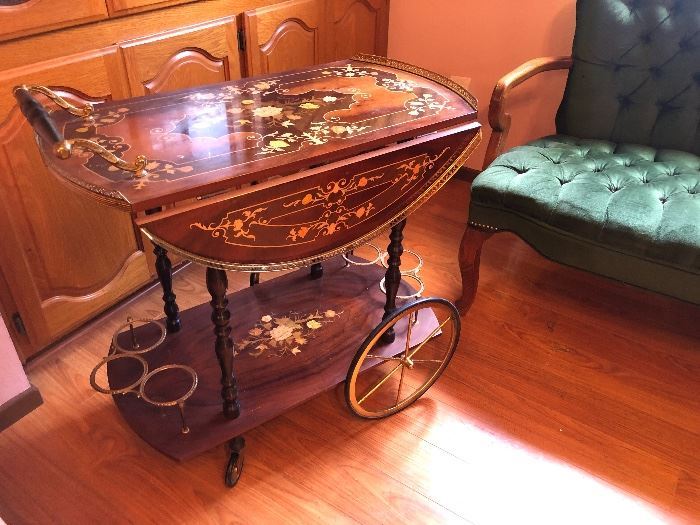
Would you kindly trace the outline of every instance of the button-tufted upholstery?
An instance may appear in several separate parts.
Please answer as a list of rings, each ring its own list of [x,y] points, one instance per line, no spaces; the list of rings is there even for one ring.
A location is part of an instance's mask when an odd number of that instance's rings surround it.
[[[700,157],[686,152],[556,135],[511,150],[497,158],[473,183],[470,214],[471,223],[515,232],[552,259],[700,303]]]
[[[500,155],[472,184],[469,225],[482,231],[508,230],[516,233],[551,259],[700,304],[700,87],[700,0],[578,0],[572,67],[557,118],[558,135],[543,138]],[[463,279],[471,265],[462,261]]]
[[[585,0],[577,3],[577,23],[573,49],[574,62],[556,121],[558,133],[580,137],[649,145],[658,148],[675,149],[700,154],[700,14],[700,0]]]

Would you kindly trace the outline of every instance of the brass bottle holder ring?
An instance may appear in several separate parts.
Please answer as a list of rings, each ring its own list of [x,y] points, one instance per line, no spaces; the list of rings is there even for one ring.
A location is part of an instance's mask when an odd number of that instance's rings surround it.
[[[373,265],[381,261],[385,255],[386,252],[384,252],[379,248],[375,245],[371,243],[367,243],[364,245],[376,251],[377,255],[373,260],[364,262],[356,261],[349,257],[348,253],[343,253],[342,257],[345,261],[347,265],[364,266],[368,266]]]
[[[177,406],[181,419],[181,433],[186,434],[191,432],[186,422],[184,411],[184,404],[187,399],[192,396],[198,385],[198,377],[194,369],[186,365],[172,364],[168,364],[155,369],[145,375],[140,384],[138,395],[144,401],[155,406],[164,407]],[[192,377],[192,384],[189,390],[181,396],[173,400],[165,401],[156,401],[152,399],[146,394],[145,389],[147,382],[154,376],[163,371],[178,369],[188,372]]]
[[[133,354],[144,354],[154,349],[164,342],[167,335],[167,331],[165,325],[161,322],[156,320],[141,318],[136,319],[128,317],[126,322],[118,327],[113,336],[112,341],[112,350],[118,353]],[[161,334],[158,340],[152,345],[145,347],[141,347],[137,342],[134,333],[134,323],[152,324],[156,325],[160,330]],[[118,337],[123,329],[123,328],[129,327],[131,335],[132,344],[132,348],[126,348],[121,346],[118,341]]]
[[[425,285],[423,280],[419,276],[411,274],[402,274],[402,278],[406,278],[412,280],[418,284],[418,290],[412,294],[408,295],[397,295],[396,298],[399,299],[404,299],[420,298],[425,289]],[[386,294],[385,278],[382,278],[379,284],[381,291]]]
[[[416,258],[416,264],[412,268],[400,271],[402,278],[406,278],[414,281],[418,286],[418,290],[412,294],[408,295],[397,295],[396,298],[401,300],[416,298],[420,298],[425,289],[425,283],[418,274],[425,264],[423,258],[416,252],[405,248],[402,255],[408,254]],[[364,245],[376,251],[377,255],[372,261],[361,262],[351,259],[347,253],[342,255],[347,265],[368,266],[379,263],[385,268],[388,268],[388,252],[379,248],[375,245],[371,243],[367,243]],[[381,291],[386,294],[385,278],[382,278],[379,284]]]
[[[404,249],[402,255],[403,258],[407,254],[409,254],[416,258],[417,263],[413,268],[409,269],[401,269],[401,276],[409,276],[418,277],[418,272],[422,269],[424,265],[424,261],[422,257],[416,252],[408,249]],[[384,268],[388,268],[387,257],[388,259],[388,252],[384,251],[381,258],[381,263]]]
[[[138,392],[137,388],[141,385],[144,379],[148,374],[148,364],[141,356],[128,354],[113,354],[103,358],[93,369],[90,376],[90,383],[93,389],[102,394],[115,395]],[[122,388],[116,389],[105,388],[97,384],[96,376],[99,369],[109,363],[121,359],[135,359],[142,365],[143,369],[142,375],[132,384]]]
[[[167,364],[150,371],[147,362],[141,355],[160,346],[164,341],[167,335],[167,330],[164,324],[158,320],[128,317],[126,322],[118,327],[113,336],[110,346],[110,354],[102,359],[93,369],[90,375],[90,386],[99,393],[111,395],[125,395],[130,393],[134,394],[145,402],[158,407],[164,407],[177,406],[181,420],[181,434],[189,433],[190,429],[186,422],[184,411],[184,404],[187,399],[192,396],[198,385],[198,377],[196,371],[189,366],[178,364]],[[173,369],[183,370],[192,376],[192,384],[186,393],[172,400],[156,401],[146,393],[146,385],[155,375]],[[101,368],[109,363],[121,359],[134,359],[142,366],[142,373],[136,381],[127,386],[114,389],[103,387],[97,383],[97,373]],[[134,330],[134,323],[155,324],[161,332],[157,342],[146,347],[141,347],[137,342]],[[118,337],[127,326],[131,334],[132,348],[126,348],[120,345]]]
[[[93,389],[103,394],[114,395],[123,395],[132,393],[147,403],[160,407],[164,407],[177,406],[181,419],[181,433],[186,434],[190,432],[184,413],[184,403],[194,392],[198,385],[198,377],[195,371],[190,366],[176,364],[164,365],[149,372],[147,362],[139,355],[135,355],[127,353],[118,353],[105,357],[92,371],[90,377],[90,383]],[[186,393],[176,399],[164,401],[157,401],[153,399],[145,393],[146,384],[152,377],[167,370],[180,369],[189,373],[192,377],[192,385]],[[111,362],[120,359],[135,359],[142,365],[143,369],[142,375],[133,383],[125,387],[114,389],[106,388],[101,386],[97,383],[96,376],[99,369]]]
[[[419,285],[417,291],[409,295],[397,295],[396,298],[406,300],[416,298],[420,298],[425,289],[425,284],[421,277],[418,274],[425,264],[423,259],[417,252],[407,249],[403,249],[402,257],[408,254],[416,258],[416,263],[414,267],[399,271],[402,277],[413,281]],[[384,268],[388,268],[388,252],[384,252],[381,259],[381,263]],[[386,295],[385,277],[380,282],[380,288]]]

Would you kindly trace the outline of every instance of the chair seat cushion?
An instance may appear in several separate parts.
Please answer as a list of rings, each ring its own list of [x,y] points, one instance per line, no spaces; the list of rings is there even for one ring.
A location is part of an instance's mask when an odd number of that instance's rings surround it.
[[[536,230],[551,230],[567,239],[581,241],[579,248],[586,244],[646,261],[654,262],[700,275],[700,157],[690,153],[672,150],[658,150],[651,147],[583,139],[556,134],[510,150],[496,159],[472,184],[470,223],[523,233],[520,229],[528,229],[528,242],[539,248]],[[571,253],[567,263],[586,268],[591,261],[578,263],[576,257],[586,258],[591,255]],[[556,245],[540,251],[557,260]],[[625,268],[611,271],[618,277]]]

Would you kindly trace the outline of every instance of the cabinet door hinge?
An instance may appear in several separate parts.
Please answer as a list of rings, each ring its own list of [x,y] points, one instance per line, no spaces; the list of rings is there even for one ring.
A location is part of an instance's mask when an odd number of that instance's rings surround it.
[[[19,313],[15,312],[12,316],[12,321],[15,329],[18,334],[23,335],[27,334],[25,325]]]
[[[244,29],[240,28],[237,33],[238,41],[238,47],[239,51],[244,52],[246,51],[246,44],[245,33]]]

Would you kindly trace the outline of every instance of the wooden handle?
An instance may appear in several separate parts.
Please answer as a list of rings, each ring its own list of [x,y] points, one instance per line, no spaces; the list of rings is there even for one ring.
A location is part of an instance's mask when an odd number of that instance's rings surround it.
[[[62,134],[57,128],[49,113],[43,105],[31,94],[30,89],[25,86],[19,86],[14,89],[14,95],[18,103],[20,110],[34,130],[42,139],[53,145],[54,153],[60,158],[65,159],[70,157],[70,144],[68,144]]]

